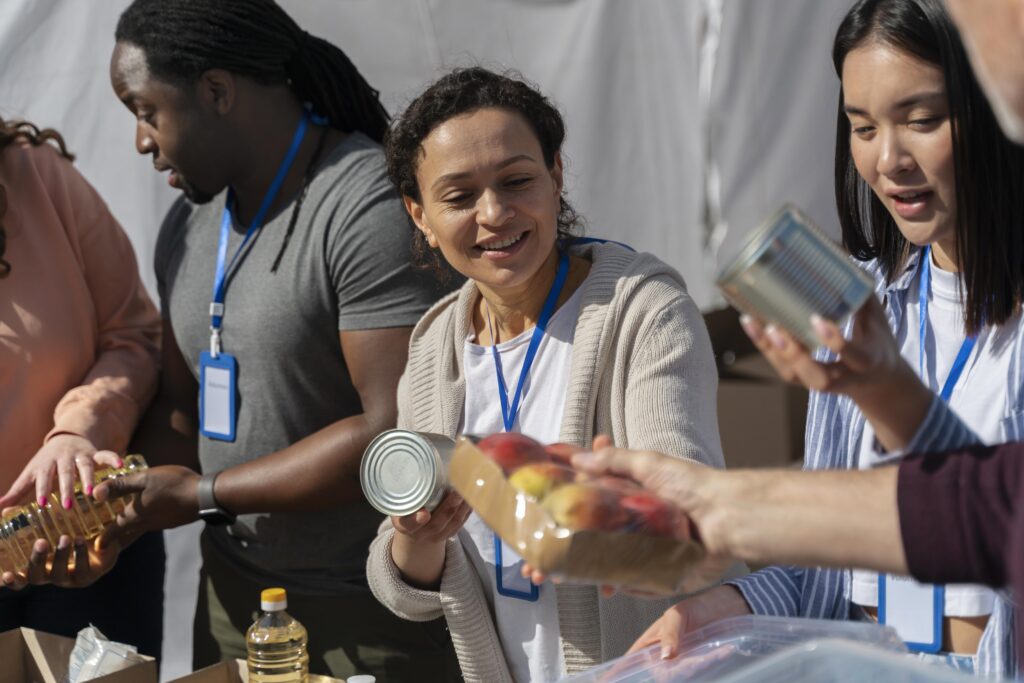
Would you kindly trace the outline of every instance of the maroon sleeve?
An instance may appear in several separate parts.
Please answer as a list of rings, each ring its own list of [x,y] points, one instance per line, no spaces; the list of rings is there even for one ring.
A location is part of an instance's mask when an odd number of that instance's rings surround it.
[[[911,456],[901,462],[898,479],[898,504],[902,537],[910,574],[919,580],[934,583],[981,583],[1000,588],[1009,582],[1012,539],[1016,504],[1024,484],[1024,443],[1011,443],[993,447],[978,447],[949,453]]]

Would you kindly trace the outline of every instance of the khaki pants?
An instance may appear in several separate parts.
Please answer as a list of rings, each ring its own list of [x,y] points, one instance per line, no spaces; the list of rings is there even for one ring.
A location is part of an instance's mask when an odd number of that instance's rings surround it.
[[[379,683],[428,682],[449,683],[463,680],[444,620],[428,622],[410,622],[397,617],[377,602],[369,590],[364,594],[334,597],[288,594],[288,612],[305,626],[309,635],[310,672],[342,678],[357,674],[373,674]],[[203,562],[195,620],[193,665],[196,669],[229,659],[246,657],[245,632],[256,618],[262,586],[234,572],[205,541],[202,545]]]

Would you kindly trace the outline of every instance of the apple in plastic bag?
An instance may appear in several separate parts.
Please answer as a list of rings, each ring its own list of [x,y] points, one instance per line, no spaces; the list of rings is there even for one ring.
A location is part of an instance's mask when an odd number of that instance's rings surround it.
[[[632,519],[631,529],[638,532],[670,538],[676,538],[680,540],[688,540],[690,536],[688,521],[681,511],[669,502],[648,491],[638,490],[622,497],[620,502],[622,506],[630,515]]]
[[[509,477],[509,482],[513,487],[529,496],[541,501],[554,489],[566,483],[573,482],[576,478],[577,474],[573,469],[555,462],[543,462],[524,465],[513,472]]]
[[[491,435],[479,441],[477,447],[502,468],[506,475],[527,464],[552,461],[542,444],[528,437],[517,433],[502,432]]]
[[[630,515],[620,504],[622,495],[609,489],[583,482],[566,484],[553,490],[542,502],[543,506],[559,526],[574,530],[594,530],[613,531],[625,528],[631,521]]]

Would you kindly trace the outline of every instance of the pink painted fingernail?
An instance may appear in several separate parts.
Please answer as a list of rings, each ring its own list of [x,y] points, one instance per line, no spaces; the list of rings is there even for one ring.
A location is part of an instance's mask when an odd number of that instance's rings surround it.
[[[65,498],[63,503],[63,507],[67,510],[70,510],[72,506],[72,499],[69,495],[69,497]]]
[[[94,486],[90,483],[85,484],[85,491],[86,495],[92,495]]]
[[[118,468],[122,468],[124,465],[124,461],[119,458],[117,461],[116,466]]]
[[[44,507],[47,505],[47,500],[46,496],[40,496],[38,500],[38,502],[39,506]]]

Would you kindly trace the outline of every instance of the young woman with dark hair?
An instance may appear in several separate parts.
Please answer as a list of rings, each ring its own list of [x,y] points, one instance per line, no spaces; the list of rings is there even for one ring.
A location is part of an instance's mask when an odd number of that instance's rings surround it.
[[[468,280],[463,287],[434,306],[415,327],[407,367],[398,391],[399,427],[448,435],[516,431],[546,442],[562,441],[587,448],[596,434],[606,434],[620,446],[656,448],[671,455],[714,466],[722,464],[716,417],[716,375],[707,331],[680,275],[650,254],[638,254],[616,244],[575,244],[573,235],[579,220],[564,196],[561,150],[566,133],[560,113],[541,93],[517,77],[471,68],[452,71],[427,88],[397,119],[386,140],[389,175],[403,197],[418,241]],[[375,594],[393,612],[411,620],[445,616],[465,680],[470,682],[553,681],[619,655],[659,614],[667,602],[619,597],[605,601],[594,586],[534,584],[520,576],[524,565],[510,550],[499,554],[500,541],[456,494],[450,494],[436,510],[388,520],[371,547],[367,574]],[[507,404],[522,407],[515,413],[502,409],[501,387],[509,387]],[[519,402],[510,392],[526,386]]]
[[[76,170],[60,133],[24,121],[0,122],[0,376],[4,390],[0,398],[0,433],[4,447],[0,463],[0,509],[36,500],[40,504],[70,508],[76,478],[91,495],[95,468],[116,466],[155,390],[158,372],[160,318],[143,287],[131,243],[98,194]],[[149,534],[124,553],[123,563],[94,584],[98,574],[86,558],[97,553],[80,538],[62,535],[55,546],[38,539],[24,574],[5,566],[0,591],[0,631],[25,626],[74,637],[77,631],[93,622],[111,638],[133,644],[147,654],[159,657],[162,631],[164,554],[161,534]],[[49,551],[54,553],[51,569],[45,566]],[[133,595],[132,601],[119,598],[125,591]],[[56,584],[25,586],[30,581]]]
[[[842,82],[837,129],[836,192],[845,245],[875,279],[877,299],[869,302],[847,330],[852,342],[840,358],[824,349],[813,359],[796,360],[800,347],[784,332],[747,321],[748,332],[785,377],[806,382],[812,389],[806,435],[806,466],[810,469],[867,468],[891,458],[881,447],[894,442],[895,425],[920,425],[930,400],[893,402],[891,388],[904,374],[878,378],[872,366],[902,367],[911,377],[904,385],[922,387],[912,374],[943,399],[986,444],[1024,439],[1024,327],[1021,316],[1024,276],[1024,207],[1018,192],[1024,185],[1024,150],[1005,139],[974,77],[957,33],[939,0],[861,0],[851,9],[837,32],[832,59]],[[751,612],[842,619],[875,617],[879,593],[877,573],[771,567],[675,606],[640,643],[663,641],[722,617]],[[980,586],[945,586],[943,662],[955,667],[1009,676],[1014,670],[1012,613],[1006,599]],[[822,333],[838,335],[840,331],[820,323]]]

